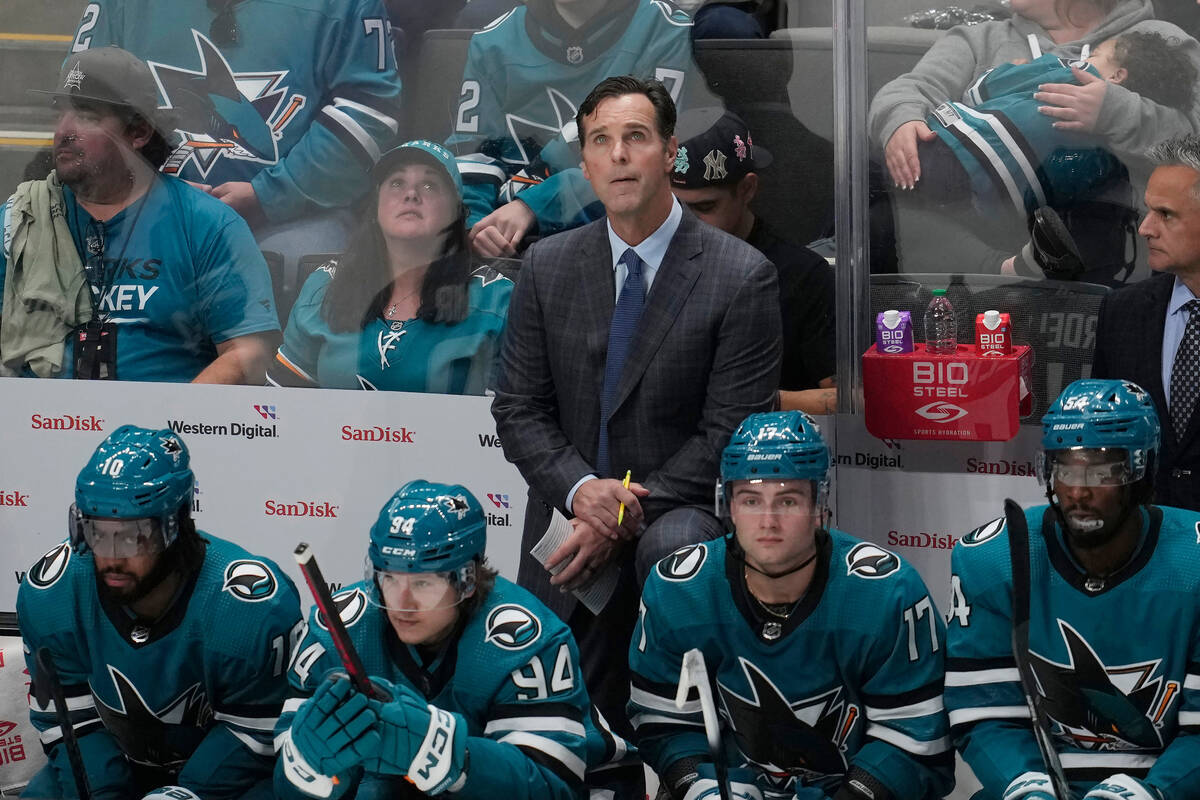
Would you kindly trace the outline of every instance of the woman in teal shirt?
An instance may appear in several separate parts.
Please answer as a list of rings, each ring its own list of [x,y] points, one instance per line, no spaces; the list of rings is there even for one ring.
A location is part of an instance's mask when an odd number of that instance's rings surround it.
[[[494,375],[513,282],[489,266],[476,267],[470,260],[460,175],[452,155],[435,142],[410,141],[386,153],[374,169],[376,215],[364,217],[345,255],[318,268],[307,279],[292,310],[281,345],[266,377],[274,385],[483,395]]]

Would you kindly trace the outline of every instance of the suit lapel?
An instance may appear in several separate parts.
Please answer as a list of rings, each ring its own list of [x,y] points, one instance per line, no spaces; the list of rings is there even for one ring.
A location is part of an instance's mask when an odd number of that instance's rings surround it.
[[[1148,297],[1149,302],[1146,308],[1146,324],[1138,325],[1143,339],[1138,352],[1148,354],[1148,372],[1150,376],[1149,385],[1143,387],[1149,392],[1157,408],[1167,410],[1165,390],[1162,380],[1162,341],[1169,301],[1174,285],[1172,280],[1159,280]],[[1165,427],[1170,428],[1169,416]]]
[[[607,226],[604,219],[592,224],[589,233],[580,246],[579,261],[581,268],[580,278],[582,282],[581,293],[584,299],[579,310],[588,339],[589,349],[594,352],[606,352],[608,335],[615,304],[615,288],[611,249],[608,239]],[[603,374],[598,375],[597,392],[602,383]]]
[[[664,338],[674,323],[700,275],[701,268],[694,258],[702,251],[698,221],[685,209],[683,217],[652,283],[643,313],[621,376],[612,409],[615,413],[639,381],[656,354]]]

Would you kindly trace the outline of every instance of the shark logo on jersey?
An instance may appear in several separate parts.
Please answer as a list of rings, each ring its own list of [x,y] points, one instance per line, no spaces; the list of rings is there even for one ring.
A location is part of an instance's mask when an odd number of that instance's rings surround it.
[[[1058,626],[1068,652],[1068,664],[1058,664],[1030,650],[1031,664],[1043,697],[1042,704],[1048,715],[1059,727],[1057,734],[1079,748],[1105,751],[1157,749],[1162,747],[1161,725],[1165,714],[1181,688],[1177,681],[1164,681],[1162,676],[1154,677],[1159,670],[1161,659],[1119,666],[1106,666],[1086,640],[1064,620],[1058,619]]]
[[[182,142],[161,169],[166,174],[178,174],[190,160],[202,177],[206,178],[221,157],[271,165],[279,160],[278,143],[283,131],[308,100],[304,95],[291,94],[284,82],[288,70],[235,73],[217,47],[199,31],[192,30],[199,59],[199,69],[191,70],[156,62],[148,62],[166,104],[164,108],[173,112],[176,129],[182,134]]]
[[[399,330],[388,330],[380,331],[377,338],[377,347],[380,358],[380,369],[386,369],[390,367],[390,362],[388,359],[388,352],[396,349],[396,343],[400,338],[406,334],[407,330],[401,329]]]
[[[900,560],[896,555],[871,543],[863,542],[854,547],[846,556],[847,575],[855,574],[866,579],[877,579],[884,578],[898,571],[900,567]]]
[[[1000,517],[991,521],[963,536],[960,540],[964,546],[970,547],[979,545],[993,538],[1005,529],[1006,521],[1004,517]]]
[[[269,599],[276,593],[277,582],[271,570],[262,562],[255,560],[238,560],[229,564],[225,570],[223,590],[244,601],[257,602]]]
[[[44,589],[48,588],[58,581],[66,571],[72,552],[70,542],[62,542],[43,555],[35,565],[28,571],[26,578],[31,585],[39,589]]]
[[[743,755],[762,769],[772,789],[785,793],[795,776],[810,779],[845,773],[847,766],[844,743],[860,714],[859,707],[842,699],[842,687],[838,686],[816,696],[792,702],[755,664],[743,657],[738,658],[748,685],[749,697],[745,697],[720,680],[717,682],[722,708],[732,725],[738,746]]]
[[[541,148],[561,134],[569,141],[577,138],[575,123],[577,108],[563,93],[547,85],[545,89],[547,97],[547,108],[553,116],[553,122],[548,122],[530,119],[510,113],[505,115],[507,129],[512,142],[517,148],[516,158],[505,153],[503,161],[524,166],[530,165],[535,160],[526,147],[533,145],[533,154],[540,152]]]
[[[702,543],[696,543],[679,548],[658,563],[657,570],[660,576],[666,580],[674,582],[680,582],[688,580],[697,574],[707,558],[707,547]]]
[[[185,762],[204,733],[198,729],[193,736],[184,731],[182,736],[171,728],[200,729],[206,728],[212,717],[212,710],[201,683],[196,683],[183,691],[157,711],[151,709],[141,693],[130,679],[110,663],[107,668],[116,692],[116,705],[110,705],[96,686],[92,687],[97,701],[96,707],[105,726],[118,740],[126,756],[137,763],[177,767]],[[187,740],[193,745],[185,750],[181,745]],[[154,676],[156,682],[161,680],[161,676]]]
[[[520,650],[530,645],[540,637],[541,625],[537,617],[520,605],[512,604],[503,604],[493,609],[486,620],[485,633],[485,640],[507,650]]]
[[[334,596],[333,601],[339,617],[344,625],[348,627],[353,625],[361,618],[367,607],[367,597],[361,589],[352,589]],[[322,629],[328,631],[327,624],[322,613],[318,611],[316,616],[317,625]]]

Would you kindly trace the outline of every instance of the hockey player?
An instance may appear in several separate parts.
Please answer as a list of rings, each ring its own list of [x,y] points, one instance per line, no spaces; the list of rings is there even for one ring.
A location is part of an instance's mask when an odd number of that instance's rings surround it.
[[[1200,513],[1149,505],[1161,431],[1151,398],[1135,384],[1114,380],[1079,380],[1068,385],[1044,416],[1039,478],[1045,482],[1049,504],[1025,510],[1030,567],[1028,662],[1060,767],[1074,794],[1090,800],[1181,800],[1200,796],[1200,611],[1196,588],[1200,581]],[[1038,752],[1014,654],[1012,632],[1014,580],[1009,552],[1010,522],[1001,517],[964,536],[953,552],[945,701],[955,743],[991,798],[1045,800],[1053,798],[1049,768]]]
[[[953,761],[942,704],[944,626],[918,573],[895,555],[823,524],[830,455],[813,420],[799,411],[751,414],[734,434],[722,457],[720,488],[735,530],[723,539],[687,546],[660,562],[645,583],[640,618],[629,649],[633,677],[630,711],[640,751],[674,799],[717,798],[720,791],[701,720],[700,703],[692,698],[681,712],[674,704],[683,653],[699,647],[715,683],[728,776],[734,798],[917,800],[942,797],[951,788]]]
[[[275,564],[197,529],[190,515],[194,484],[187,448],[173,432],[125,425],[101,443],[77,478],[69,539],[53,548],[29,570],[17,593],[18,616],[32,682],[30,714],[49,759],[21,796],[33,798],[72,798],[78,796],[54,702],[42,705],[35,700],[45,679],[38,665],[39,650],[48,649],[58,674],[93,797],[108,800],[142,797],[143,793],[170,783],[185,787],[206,800],[271,797],[271,734],[285,695],[289,645],[302,623],[295,587]]]
[[[279,755],[275,784],[278,797],[340,797],[350,791],[357,798],[448,795],[464,800],[499,797],[536,800],[577,797],[584,782],[585,764],[614,767],[626,753],[626,743],[608,733],[603,721],[592,713],[570,630],[529,593],[497,575],[485,559],[486,525],[481,505],[465,487],[416,480],[401,487],[383,507],[371,532],[364,580],[333,597],[350,636],[383,700],[370,699],[352,689],[320,614],[315,610],[287,674],[294,697],[286,702],[275,739]]]
[[[529,0],[471,37],[454,131],[446,146],[460,158],[473,249],[484,257],[511,257],[526,234],[549,235],[603,216],[603,210],[581,172],[575,118],[578,104],[603,77],[625,74],[662,80],[681,109],[690,104],[682,99],[703,89],[704,82],[691,61],[691,18],[660,0]]]

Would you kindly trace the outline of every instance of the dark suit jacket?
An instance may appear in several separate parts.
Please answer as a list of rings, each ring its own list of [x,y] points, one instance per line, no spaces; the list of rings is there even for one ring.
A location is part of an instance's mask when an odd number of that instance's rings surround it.
[[[700,221],[684,207],[682,221],[655,276],[622,375],[609,424],[610,451],[614,474],[629,470],[652,494],[642,503],[650,522],[669,509],[690,504],[711,505],[721,452],[734,429],[748,414],[773,408],[778,386],[781,338],[776,269],[753,247]],[[564,617],[574,602],[550,586],[544,569],[527,554],[544,531],[553,506],[565,512],[567,492],[584,476],[594,472],[600,423],[599,407],[615,290],[611,251],[604,219],[542,240],[528,250],[512,296],[492,410],[505,454],[530,485],[519,580]]]
[[[1110,293],[1103,299],[1099,311],[1093,370],[1094,377],[1129,379],[1147,391],[1153,399],[1162,429],[1155,497],[1157,504],[1200,510],[1200,413],[1193,412],[1188,428],[1181,440],[1177,438],[1170,422],[1162,379],[1162,339],[1168,303],[1173,290],[1174,275],[1160,274]]]

